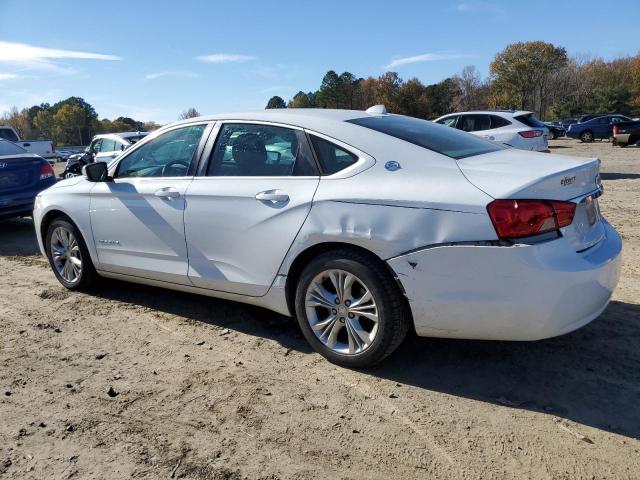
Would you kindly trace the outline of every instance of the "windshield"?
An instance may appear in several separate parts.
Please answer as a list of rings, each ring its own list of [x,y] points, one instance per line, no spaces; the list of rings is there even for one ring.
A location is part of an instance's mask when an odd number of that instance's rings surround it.
[[[0,139],[0,156],[5,155],[17,155],[27,153],[27,150],[15,144],[5,140]]]
[[[395,115],[380,116],[365,117],[349,120],[348,122],[380,132],[450,157],[454,159],[459,159],[496,151],[506,148],[456,129],[431,122],[411,117]]]

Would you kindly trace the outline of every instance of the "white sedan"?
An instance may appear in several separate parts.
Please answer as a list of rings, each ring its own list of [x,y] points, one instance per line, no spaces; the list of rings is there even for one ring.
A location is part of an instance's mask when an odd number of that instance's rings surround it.
[[[34,213],[38,241],[58,280],[68,289],[85,289],[101,276],[250,303],[287,315],[295,315],[308,342],[330,361],[352,368],[376,364],[399,346],[409,329],[422,336],[504,340],[534,340],[564,334],[587,324],[604,310],[619,279],[621,238],[600,214],[597,197],[601,194],[599,161],[516,150],[431,122],[386,113],[382,106],[366,111],[284,109],[193,118],[164,127],[134,145],[108,166],[101,162],[85,166],[84,175],[62,181],[37,196]]]

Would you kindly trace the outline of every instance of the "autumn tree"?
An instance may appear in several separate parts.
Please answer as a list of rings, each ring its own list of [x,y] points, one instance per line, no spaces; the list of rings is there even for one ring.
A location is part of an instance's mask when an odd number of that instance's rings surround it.
[[[181,120],[198,117],[201,115],[194,107],[190,107],[179,115],[178,119]]]
[[[537,111],[543,117],[548,105],[547,96],[551,78],[555,73],[567,64],[567,56],[564,48],[540,41],[522,42],[510,44],[501,52],[496,55],[490,66],[494,102],[494,106],[505,107],[514,107],[522,110],[529,109]]]

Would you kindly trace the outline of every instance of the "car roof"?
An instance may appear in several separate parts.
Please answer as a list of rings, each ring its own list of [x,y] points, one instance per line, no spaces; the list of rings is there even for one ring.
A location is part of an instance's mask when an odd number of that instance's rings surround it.
[[[94,136],[92,140],[106,138],[126,140],[127,138],[145,136],[150,133],[141,131],[139,132],[121,132],[115,133],[99,134]]]

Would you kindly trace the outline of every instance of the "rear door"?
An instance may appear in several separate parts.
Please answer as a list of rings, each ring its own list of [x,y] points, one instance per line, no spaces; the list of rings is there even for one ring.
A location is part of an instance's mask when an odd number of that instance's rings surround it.
[[[186,192],[185,231],[189,256],[189,277],[194,286],[252,296],[261,296],[267,293],[287,252],[310,211],[312,200],[319,182],[319,177],[305,134],[301,129],[261,123],[233,122],[219,124],[211,140],[209,157]]]
[[[92,228],[101,270],[181,284],[190,284],[187,275],[188,266],[184,227],[185,191],[193,179],[198,157],[203,147],[203,139],[207,123],[182,125],[164,132],[155,138],[126,153],[113,168],[114,181],[97,183],[91,192],[91,203],[90,212]]]

